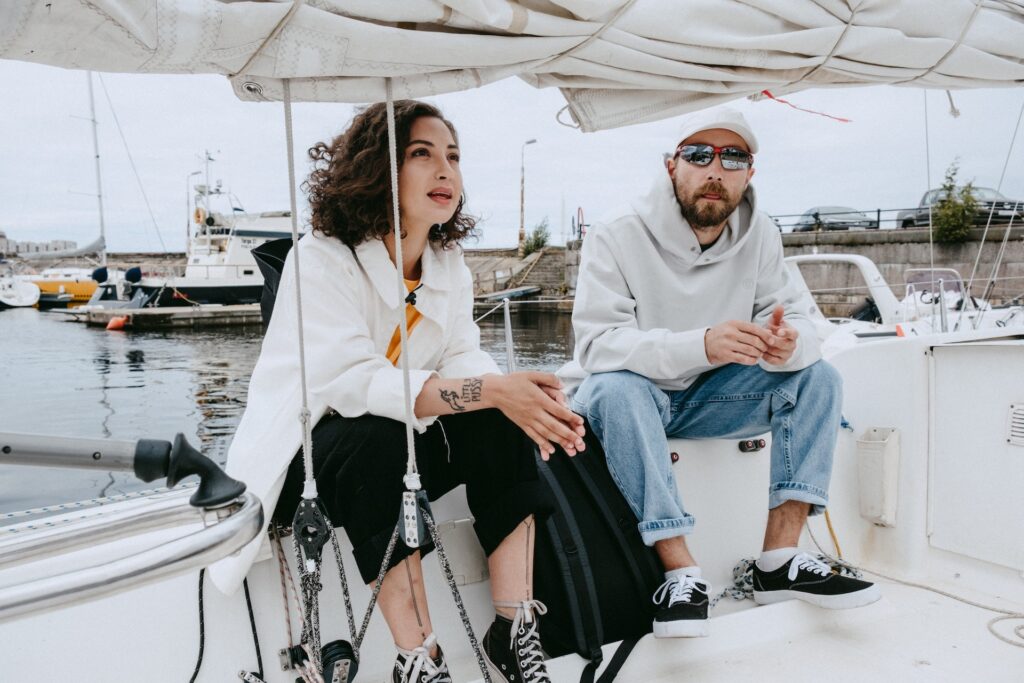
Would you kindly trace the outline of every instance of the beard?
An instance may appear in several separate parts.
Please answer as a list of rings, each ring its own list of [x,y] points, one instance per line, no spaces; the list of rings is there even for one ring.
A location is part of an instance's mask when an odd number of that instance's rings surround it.
[[[694,230],[707,230],[718,227],[726,221],[738,205],[741,197],[733,198],[722,184],[715,182],[708,182],[690,194],[682,197],[680,188],[676,186],[676,194],[681,213]],[[701,199],[702,194],[717,194],[720,198],[719,203]]]

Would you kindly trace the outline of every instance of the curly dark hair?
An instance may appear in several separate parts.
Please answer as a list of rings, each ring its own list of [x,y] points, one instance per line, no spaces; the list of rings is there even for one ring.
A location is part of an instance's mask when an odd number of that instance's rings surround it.
[[[370,239],[381,239],[392,230],[392,206],[386,104],[377,102],[357,114],[348,129],[329,143],[319,142],[308,151],[314,169],[301,187],[309,196],[312,229],[324,235],[335,237],[351,248]],[[415,100],[400,100],[394,102],[398,165],[401,169],[413,122],[418,118],[426,116],[439,118],[448,128],[458,144],[456,129],[435,106]],[[447,248],[473,234],[476,219],[462,212],[465,198],[463,194],[451,219],[446,223],[434,226],[429,233],[429,240]]]

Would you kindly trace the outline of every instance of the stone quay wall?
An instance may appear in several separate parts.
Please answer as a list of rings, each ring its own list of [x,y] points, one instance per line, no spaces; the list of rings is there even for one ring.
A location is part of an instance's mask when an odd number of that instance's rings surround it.
[[[950,245],[934,243],[930,249],[928,229],[863,230],[802,233],[787,233],[782,236],[785,255],[841,253],[863,255],[874,262],[898,299],[906,295],[904,273],[909,268],[927,268],[931,266],[956,269],[967,284],[981,251],[971,291],[975,297],[984,293],[1007,231],[1007,225],[990,226],[982,248],[983,227],[972,229],[968,240],[960,244]],[[826,316],[845,316],[866,299],[867,291],[859,271],[854,267],[843,264],[802,265],[801,272]],[[1024,226],[1010,229],[995,284],[988,297],[993,306],[1024,298]],[[566,287],[570,295],[574,293],[579,267],[581,240],[568,243],[565,253]]]

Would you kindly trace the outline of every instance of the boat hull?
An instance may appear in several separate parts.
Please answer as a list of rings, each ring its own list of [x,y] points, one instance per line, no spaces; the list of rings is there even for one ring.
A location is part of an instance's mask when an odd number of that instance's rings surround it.
[[[152,305],[159,307],[192,306],[198,304],[214,304],[229,305],[259,303],[263,288],[262,282],[258,284],[220,284],[213,282],[201,284],[189,283],[180,283],[156,284],[143,282],[141,286],[145,294],[153,296]]]
[[[41,279],[32,281],[38,286],[42,294],[55,296],[64,293],[72,295],[71,303],[85,303],[89,301],[97,287],[97,283],[90,279]]]

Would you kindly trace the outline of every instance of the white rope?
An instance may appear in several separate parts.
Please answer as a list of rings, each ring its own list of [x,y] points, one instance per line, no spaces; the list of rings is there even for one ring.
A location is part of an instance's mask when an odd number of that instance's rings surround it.
[[[290,79],[283,79],[284,108],[291,217],[292,246],[291,253],[294,259],[295,278],[296,311],[298,327],[298,345],[302,404],[299,417],[302,427],[302,446],[305,480],[302,496],[306,499],[316,498],[318,494],[314,475],[312,457],[311,415],[308,405],[307,371],[306,367],[301,287],[297,206],[294,158],[294,147],[291,104]]]
[[[386,104],[391,182],[392,207],[395,248],[396,276],[398,290],[400,343],[400,362],[403,378],[406,438],[408,455],[405,482],[407,489],[412,491],[421,489],[416,463],[413,427],[413,409],[408,359],[408,331],[406,310],[404,304],[407,294],[404,278],[404,268],[398,186],[397,143],[392,86],[392,78],[386,78]]]

